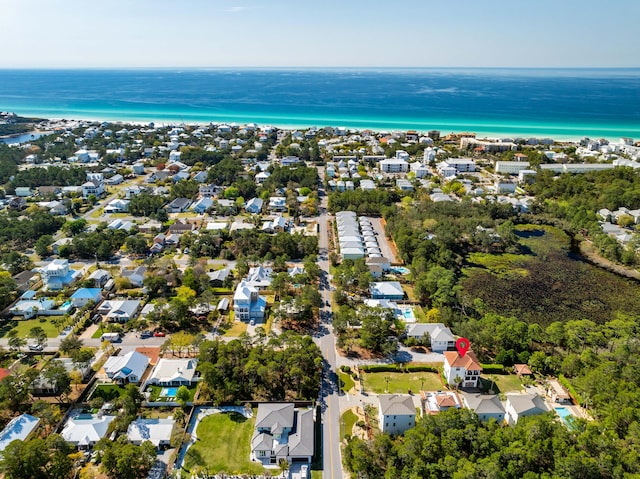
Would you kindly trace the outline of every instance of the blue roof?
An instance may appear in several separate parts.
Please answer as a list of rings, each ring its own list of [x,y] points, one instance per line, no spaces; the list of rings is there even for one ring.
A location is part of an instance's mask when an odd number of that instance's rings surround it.
[[[36,296],[37,292],[32,290],[28,290],[24,292],[21,297],[23,299],[28,299],[26,300],[32,299]]]
[[[70,298],[75,299],[87,298],[92,299],[96,298],[100,296],[102,291],[100,288],[79,288]]]

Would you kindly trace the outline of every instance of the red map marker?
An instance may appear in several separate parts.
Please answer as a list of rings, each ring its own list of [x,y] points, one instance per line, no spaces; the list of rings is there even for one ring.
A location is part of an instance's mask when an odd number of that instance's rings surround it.
[[[457,340],[455,345],[461,357],[464,357],[470,347],[470,343],[468,339],[462,337]]]

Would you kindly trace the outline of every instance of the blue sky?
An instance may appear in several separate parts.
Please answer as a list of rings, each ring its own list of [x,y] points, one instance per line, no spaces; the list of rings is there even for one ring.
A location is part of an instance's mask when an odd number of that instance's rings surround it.
[[[619,0],[609,3],[591,0],[459,0],[452,2],[429,0],[409,0],[398,2],[374,0],[170,0],[111,0],[107,2],[80,0],[0,0],[0,68],[139,67],[251,67],[394,66],[433,67],[640,67],[640,29],[635,25],[640,15],[640,0]]]

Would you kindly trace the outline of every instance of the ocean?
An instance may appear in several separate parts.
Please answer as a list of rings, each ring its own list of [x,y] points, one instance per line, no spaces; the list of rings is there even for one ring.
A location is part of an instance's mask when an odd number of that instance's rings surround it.
[[[333,126],[381,130],[415,129],[421,131],[436,129],[444,133],[470,131],[482,136],[509,137],[537,136],[560,139],[640,137],[640,69],[223,69],[44,70],[0,70],[0,110],[46,118],[86,119],[183,123],[225,122],[266,124],[284,127]]]

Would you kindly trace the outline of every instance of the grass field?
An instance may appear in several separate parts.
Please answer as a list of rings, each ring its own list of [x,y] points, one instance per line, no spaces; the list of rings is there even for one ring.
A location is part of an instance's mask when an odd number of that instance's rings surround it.
[[[341,440],[344,440],[346,436],[351,436],[352,434],[353,428],[358,419],[358,417],[352,410],[348,410],[343,413],[341,419],[342,435]]]
[[[225,472],[235,474],[260,474],[265,471],[261,466],[250,461],[250,443],[256,418],[247,419],[238,413],[218,413],[204,418],[199,424],[196,432],[198,439],[188,450],[185,457],[184,468],[187,473],[198,466],[204,467],[211,473]]]
[[[233,325],[223,334],[223,336],[228,337],[237,337],[239,336],[247,330],[247,324],[243,322],[238,321],[234,321]]]
[[[354,386],[355,388],[355,383],[351,375],[348,374],[341,371],[338,371],[338,375],[340,379],[341,383],[341,389],[346,393],[350,391]]]
[[[504,394],[510,392],[518,392],[522,390],[522,384],[519,377],[514,374],[491,374],[482,378],[482,384],[481,389],[487,391],[491,388],[492,382],[495,382],[494,387],[494,392]]]
[[[101,397],[107,402],[119,397],[126,392],[126,388],[113,384],[104,384],[96,387],[96,388],[91,397],[92,398]]]
[[[387,387],[387,382],[385,378],[389,378],[388,387],[388,393],[407,393],[410,389],[414,394],[421,390],[421,385],[423,390],[442,390],[444,386],[438,374],[433,372],[409,372],[405,373],[385,372],[377,372],[375,373],[363,373],[365,391],[371,391],[380,394],[386,393]]]
[[[49,320],[42,322],[36,318],[37,319],[23,320],[13,321],[14,327],[11,329],[16,329],[18,332],[18,336],[22,338],[27,338],[29,334],[30,329],[36,327],[41,327],[45,332],[49,338],[57,337],[59,335],[59,331],[57,327]]]

